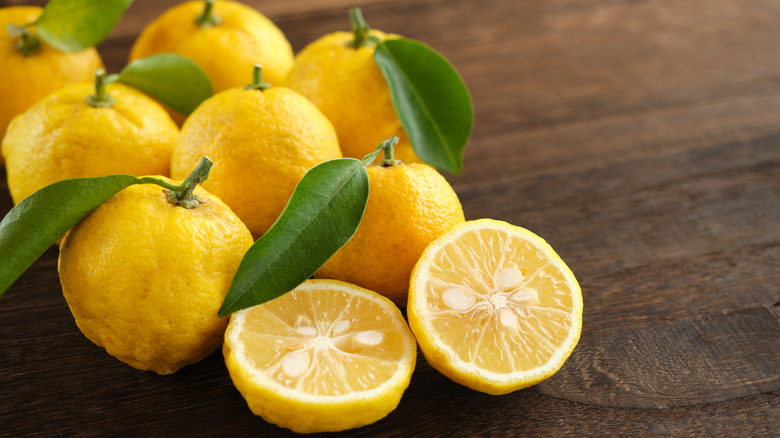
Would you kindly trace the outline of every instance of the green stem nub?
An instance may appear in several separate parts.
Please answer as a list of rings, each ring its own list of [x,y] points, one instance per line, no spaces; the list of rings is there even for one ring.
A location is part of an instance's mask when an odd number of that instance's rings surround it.
[[[168,202],[188,209],[195,208],[204,202],[201,198],[194,194],[194,190],[197,185],[202,183],[207,180],[211,168],[214,163],[207,157],[203,157],[195,169],[184,181],[181,185],[174,189],[167,189],[164,191],[167,196]]]
[[[106,72],[102,69],[97,69],[95,73],[95,93],[93,96],[89,96],[87,100],[89,105],[99,108],[109,108],[117,102],[106,93]]]
[[[368,166],[375,161],[380,152],[383,153],[383,160],[377,164],[384,167],[388,167],[403,164],[401,161],[394,158],[394,146],[398,143],[399,139],[396,135],[385,140],[378,145],[375,150],[363,157],[362,161],[363,165]]]
[[[26,26],[21,26],[13,24],[7,24],[6,29],[10,36],[14,38],[19,38],[16,44],[17,49],[21,52],[23,56],[31,56],[41,51],[42,45],[40,38],[32,33]]]
[[[378,164],[384,167],[389,167],[397,165],[403,164],[401,161],[394,158],[394,146],[398,143],[399,139],[396,135],[386,140],[381,143],[380,146],[383,152],[383,161]]]
[[[357,48],[368,45],[370,41],[368,37],[370,28],[364,18],[360,8],[349,8],[349,14],[352,30],[354,37],[353,41],[349,42],[348,45],[353,48]]]
[[[253,83],[245,87],[245,89],[250,90],[258,90],[262,91],[266,90],[272,86],[270,83],[263,81],[262,74],[262,66],[255,63],[253,73]]]
[[[198,26],[205,28],[217,25],[221,23],[221,18],[217,16],[213,13],[213,7],[216,0],[205,0],[204,9],[201,15],[198,16],[195,21]]]

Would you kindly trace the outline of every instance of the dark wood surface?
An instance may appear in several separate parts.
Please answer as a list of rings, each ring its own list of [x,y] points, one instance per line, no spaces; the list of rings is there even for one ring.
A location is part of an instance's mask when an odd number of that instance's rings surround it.
[[[437,373],[420,357],[412,382],[397,410],[379,423],[343,434],[348,436],[607,435],[636,436],[780,436],[780,43],[780,3],[775,0],[409,0],[391,1],[365,0],[361,6],[371,26],[421,40],[442,52],[459,69],[471,91],[477,120],[461,176],[447,175],[459,195],[468,219],[491,217],[526,227],[547,239],[572,269],[582,285],[585,310],[581,343],[558,374],[537,386],[496,398],[458,386]],[[252,415],[230,381],[220,352],[169,377],[137,371],[107,355],[78,332],[62,296],[56,272],[57,249],[52,247],[0,300],[0,435],[279,436],[293,435]],[[248,1],[274,20],[287,35],[296,51],[326,32],[348,29],[345,0]],[[111,73],[123,67],[132,42],[144,24],[176,2],[172,0],[137,0],[113,34],[99,49]],[[4,215],[12,205],[0,170],[0,214]],[[0,0],[0,7],[24,1]]]

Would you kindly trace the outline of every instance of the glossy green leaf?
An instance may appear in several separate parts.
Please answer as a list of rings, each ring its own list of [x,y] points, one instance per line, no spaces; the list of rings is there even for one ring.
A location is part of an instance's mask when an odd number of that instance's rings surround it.
[[[116,81],[133,87],[156,99],[177,111],[188,115],[203,101],[213,95],[213,86],[208,76],[198,64],[187,58],[179,55],[168,53],[163,53],[136,60],[127,65],[116,77]]]
[[[113,175],[104,177],[71,179],[58,182],[45,187],[24,199],[7,214],[0,223],[0,297],[14,283],[19,276],[53,244],[84,217],[106,200],[124,188],[139,182],[137,177],[130,175]]]
[[[192,191],[196,185],[206,180],[213,163],[208,157],[203,157],[191,174],[179,186],[154,177],[139,177],[124,174],[63,180],[44,187],[21,201],[0,221],[0,298],[26,269],[71,228],[104,202],[126,187],[136,184],[156,184],[166,189],[169,201],[189,209],[196,198]]]
[[[127,8],[132,4],[132,0],[50,0],[44,8],[42,13],[35,24],[39,34],[48,44],[57,49],[64,51],[79,51],[96,45],[106,38],[122,16]]]
[[[421,159],[435,167],[458,174],[462,170],[464,150],[472,132],[474,115],[470,96],[464,82],[452,65],[441,55],[429,47],[419,42],[407,39],[397,39],[377,43],[374,59],[386,79],[396,111],[411,142],[415,152]]]
[[[352,237],[357,229],[365,209],[369,191],[368,176],[364,166],[360,160],[346,158],[327,161],[312,168],[299,183],[284,210],[269,231],[259,239],[248,251],[241,262],[228,293],[218,313],[222,316],[269,301],[290,291],[314,274],[328,259]]]

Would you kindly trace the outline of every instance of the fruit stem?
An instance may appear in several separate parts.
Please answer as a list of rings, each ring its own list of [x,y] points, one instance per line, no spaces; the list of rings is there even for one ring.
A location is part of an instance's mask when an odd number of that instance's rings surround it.
[[[42,45],[40,38],[33,34],[27,27],[30,25],[23,26],[12,24],[7,24],[6,29],[10,36],[19,39],[16,43],[16,47],[24,57],[33,55],[41,51]]]
[[[198,26],[205,28],[217,25],[221,23],[221,18],[213,14],[213,7],[216,0],[205,0],[204,8],[202,14],[197,17],[195,21]]]
[[[394,147],[398,142],[400,138],[393,136],[386,140],[381,143],[380,146],[383,152],[383,161],[379,165],[383,167],[389,167],[397,165],[403,164],[401,161],[394,158]]]
[[[360,47],[368,45],[371,40],[368,37],[370,28],[364,18],[360,8],[355,7],[349,9],[349,14],[353,35],[354,33],[354,40],[348,43],[348,46],[356,49]]]
[[[250,90],[258,90],[262,91],[266,90],[272,86],[270,83],[263,81],[262,74],[262,66],[255,63],[253,73],[253,83],[245,87],[245,89]]]
[[[117,102],[106,93],[106,73],[104,69],[97,69],[95,73],[95,94],[87,98],[88,104],[94,107],[105,108],[111,107]]]
[[[374,151],[364,156],[361,161],[365,167],[372,164],[381,151],[383,154],[383,161],[378,164],[384,167],[388,167],[403,164],[401,161],[394,158],[394,147],[400,139],[396,135],[385,140],[378,145]]]
[[[188,209],[192,209],[202,204],[203,200],[194,194],[194,190],[197,185],[202,183],[207,180],[211,168],[214,163],[207,157],[203,157],[195,169],[179,186],[170,188],[164,191],[167,196],[168,202]]]

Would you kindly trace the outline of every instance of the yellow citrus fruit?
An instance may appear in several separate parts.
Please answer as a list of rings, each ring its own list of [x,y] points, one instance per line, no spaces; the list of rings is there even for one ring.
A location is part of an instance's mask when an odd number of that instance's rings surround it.
[[[457,196],[447,181],[435,169],[423,164],[412,163],[388,166],[376,165],[367,167],[370,191],[365,212],[357,231],[350,241],[332,256],[315,275],[320,278],[332,278],[352,283],[376,291],[389,298],[400,307],[406,306],[410,278],[413,267],[426,247],[435,239],[452,227],[464,221],[464,214]]]
[[[111,107],[94,107],[88,103],[88,98],[96,93],[94,84],[83,83],[70,86],[49,96],[12,121],[2,142],[2,153],[6,161],[8,186],[15,204],[39,189],[54,182],[69,178],[99,176],[123,173],[136,175],[157,174],[168,174],[171,154],[178,136],[178,128],[167,113],[155,102],[138,90],[119,84],[107,85],[107,93],[116,101]]]
[[[225,0],[215,2],[212,12],[218,23],[202,26],[195,22],[204,11],[205,1],[190,1],[173,6],[145,27],[131,49],[130,61],[159,53],[174,53],[190,58],[202,67],[210,77],[216,92],[249,84],[252,79],[252,68],[254,64],[262,65],[265,79],[274,85],[280,85],[293,63],[293,53],[289,42],[272,21],[254,9],[241,3]]]
[[[412,274],[408,311],[409,323],[428,362],[447,377],[470,388],[490,394],[503,394],[535,384],[553,375],[563,364],[577,344],[581,333],[583,303],[580,288],[572,272],[545,241],[528,230],[495,220],[483,219],[467,222],[452,229],[431,244],[423,253]]]
[[[232,89],[219,93],[203,102],[190,116],[183,126],[179,140],[174,150],[171,166],[172,178],[184,178],[203,156],[209,156],[215,163],[210,178],[204,183],[204,187],[224,200],[244,222],[256,238],[265,233],[284,208],[295,187],[307,170],[323,161],[341,157],[337,137],[330,122],[305,98],[287,88],[273,87],[265,90],[247,89]]]
[[[42,8],[33,6],[0,7],[0,69],[3,73],[0,85],[0,140],[6,131],[6,127],[15,116],[22,113],[34,104],[51,93],[68,85],[89,80],[93,77],[95,70],[104,66],[95,48],[69,53],[58,51],[41,40],[41,48],[39,52],[25,56],[16,46],[18,39],[10,36],[6,29],[8,24],[25,25],[35,21],[42,12]],[[35,35],[35,27],[30,27],[31,32]]]
[[[247,402],[252,412],[270,422],[300,433],[337,431],[363,426],[379,420],[395,409],[409,384],[416,360],[416,343],[400,311],[387,299],[371,291],[343,282],[328,280],[308,280],[291,292],[265,304],[234,313],[226,332],[223,352],[232,380]]]
[[[392,136],[400,137],[395,153],[397,158],[405,162],[421,162],[412,149],[409,140],[395,111],[387,84],[373,57],[375,46],[371,44],[355,48],[348,45],[355,39],[351,32],[335,32],[324,36],[305,47],[296,57],[295,62],[287,77],[285,85],[303,95],[316,105],[333,124],[338,134],[340,146],[345,156],[361,159],[383,140]],[[400,38],[400,35],[388,34],[372,29],[369,35],[383,40]]]
[[[249,231],[222,201],[199,187],[194,191],[204,202],[191,210],[169,203],[163,189],[156,184],[129,186],[104,203],[68,232],[61,246],[58,267],[64,295],[80,330],[93,342],[120,360],[138,369],[169,375],[185,365],[197,362],[220,347],[228,320],[216,316],[243,255],[253,243]]]

